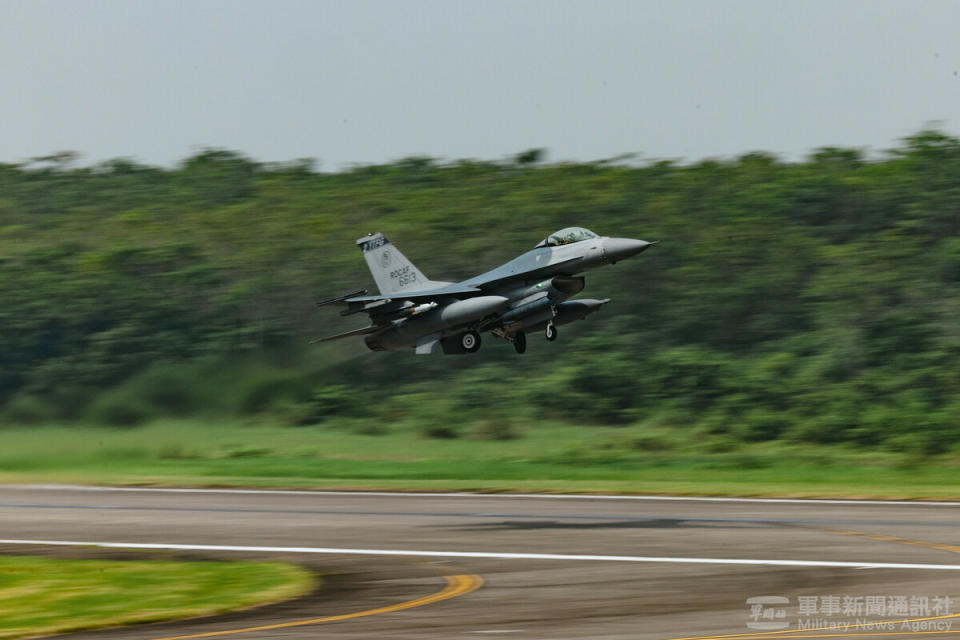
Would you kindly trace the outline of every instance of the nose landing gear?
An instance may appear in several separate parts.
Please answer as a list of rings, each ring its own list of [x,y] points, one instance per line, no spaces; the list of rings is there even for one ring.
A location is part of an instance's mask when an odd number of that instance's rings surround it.
[[[557,336],[557,329],[552,322],[546,325],[545,332],[545,336],[548,341],[552,341],[556,340]]]

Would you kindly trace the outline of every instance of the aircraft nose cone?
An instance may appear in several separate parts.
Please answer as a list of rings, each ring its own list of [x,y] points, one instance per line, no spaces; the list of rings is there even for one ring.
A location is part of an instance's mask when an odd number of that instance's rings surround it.
[[[654,243],[641,240],[628,238],[606,238],[604,241],[604,253],[608,260],[615,262],[639,254]]]

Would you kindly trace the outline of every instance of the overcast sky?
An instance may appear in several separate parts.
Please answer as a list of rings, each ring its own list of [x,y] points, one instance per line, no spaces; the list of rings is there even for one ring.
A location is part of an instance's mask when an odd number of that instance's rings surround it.
[[[426,154],[434,157],[499,159],[533,147],[548,147],[550,160],[590,160],[637,152],[643,158],[727,157],[753,150],[769,150],[792,160],[823,144],[883,149],[934,120],[954,135],[960,128],[960,1],[927,0],[801,1],[524,1],[64,0],[0,0],[0,162],[14,162],[60,150],[78,150],[86,164],[121,155],[168,166],[205,145],[235,149],[267,162],[314,156],[324,170]]]

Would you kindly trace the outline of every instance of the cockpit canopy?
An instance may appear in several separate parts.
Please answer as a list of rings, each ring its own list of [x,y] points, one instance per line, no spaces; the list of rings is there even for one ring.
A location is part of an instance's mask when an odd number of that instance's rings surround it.
[[[544,247],[552,247],[570,244],[599,237],[596,234],[584,228],[578,227],[569,227],[560,230],[552,234],[537,244],[535,248]]]

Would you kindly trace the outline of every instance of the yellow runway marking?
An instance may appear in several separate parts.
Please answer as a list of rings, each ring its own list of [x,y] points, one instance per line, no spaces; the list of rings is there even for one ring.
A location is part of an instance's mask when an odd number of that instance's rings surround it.
[[[351,613],[336,615],[313,619],[288,622],[261,626],[159,638],[154,640],[184,640],[237,634],[325,623],[393,612],[423,606],[467,594],[480,588],[484,581],[479,575],[462,575],[446,576],[447,586],[442,590],[431,595],[383,607]]]
[[[890,542],[917,546],[960,554],[960,546],[956,545],[943,544],[924,541],[907,539],[891,536],[872,534],[861,532],[844,530],[824,529],[820,530],[833,534],[860,537],[877,541]]]

